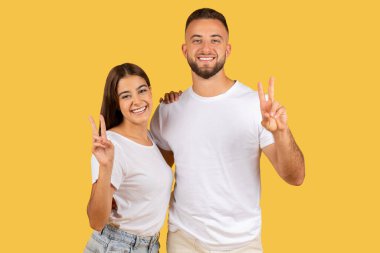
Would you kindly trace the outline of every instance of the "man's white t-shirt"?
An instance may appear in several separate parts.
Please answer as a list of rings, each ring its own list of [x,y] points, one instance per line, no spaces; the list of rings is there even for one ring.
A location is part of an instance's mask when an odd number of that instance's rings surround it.
[[[151,128],[152,134],[158,146],[165,150],[173,150],[176,167],[176,183],[174,194],[169,213],[169,231],[175,231],[179,229],[189,234],[199,240],[211,249],[232,249],[243,245],[259,237],[261,233],[260,182],[260,173],[259,164],[261,149],[274,142],[272,134],[263,128],[261,124],[262,117],[260,109],[258,93],[237,81],[226,93],[212,97],[201,97],[194,92],[191,87],[182,94],[179,101],[169,104],[161,104],[155,113],[151,122]]]
[[[164,222],[171,192],[172,180],[172,171],[165,161],[156,145],[148,146],[139,144],[115,132],[107,131],[107,138],[114,144],[114,162],[112,171],[111,182],[116,189],[113,196],[117,205],[117,209],[112,211],[109,219],[109,223],[114,225],[125,231],[136,235],[147,236],[151,236],[159,232]],[[91,163],[92,167],[92,184],[97,181],[99,174],[99,164],[94,155],[92,155]]]

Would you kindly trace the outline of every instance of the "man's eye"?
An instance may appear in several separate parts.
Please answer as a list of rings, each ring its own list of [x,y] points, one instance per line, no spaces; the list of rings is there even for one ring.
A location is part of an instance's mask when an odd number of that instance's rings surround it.
[[[220,43],[220,40],[212,40],[213,43]]]
[[[144,93],[148,90],[146,89],[143,89],[139,90],[139,93]]]
[[[199,44],[201,41],[202,40],[193,40],[193,43]]]

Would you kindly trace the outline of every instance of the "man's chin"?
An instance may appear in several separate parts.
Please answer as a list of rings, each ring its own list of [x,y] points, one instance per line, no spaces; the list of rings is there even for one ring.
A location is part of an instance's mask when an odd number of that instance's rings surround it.
[[[208,79],[215,75],[215,74],[217,74],[212,71],[202,71],[200,72],[195,72],[196,74],[204,79]]]
[[[208,79],[215,75],[223,68],[224,64],[224,61],[222,64],[210,65],[207,64],[206,66],[202,64],[204,66],[200,66],[195,62],[187,60],[193,72],[200,77],[204,79]]]

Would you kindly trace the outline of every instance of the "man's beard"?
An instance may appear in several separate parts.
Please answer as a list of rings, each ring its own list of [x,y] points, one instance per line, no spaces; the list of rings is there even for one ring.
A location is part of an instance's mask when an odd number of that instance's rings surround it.
[[[225,62],[225,58],[223,59],[222,59],[215,64],[214,68],[210,69],[206,69],[202,70],[202,69],[198,67],[197,63],[188,57],[187,56],[187,61],[193,72],[197,73],[196,74],[204,79],[208,79],[218,73],[224,66]]]

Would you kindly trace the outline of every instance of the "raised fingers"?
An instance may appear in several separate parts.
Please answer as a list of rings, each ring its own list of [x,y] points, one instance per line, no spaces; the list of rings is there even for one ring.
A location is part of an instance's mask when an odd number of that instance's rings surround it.
[[[269,82],[268,92],[269,98],[273,103],[274,99],[274,77],[270,77]]]
[[[258,92],[260,103],[261,104],[266,101],[265,99],[265,95],[263,89],[262,84],[260,81],[258,84]]]
[[[103,115],[100,115],[99,120],[100,118],[100,122],[101,136],[102,138],[107,139],[106,132],[106,126],[105,121]]]
[[[99,135],[97,131],[95,122],[92,116],[89,116],[89,120],[91,124],[92,129],[92,133],[94,137],[96,136],[100,136]]]

